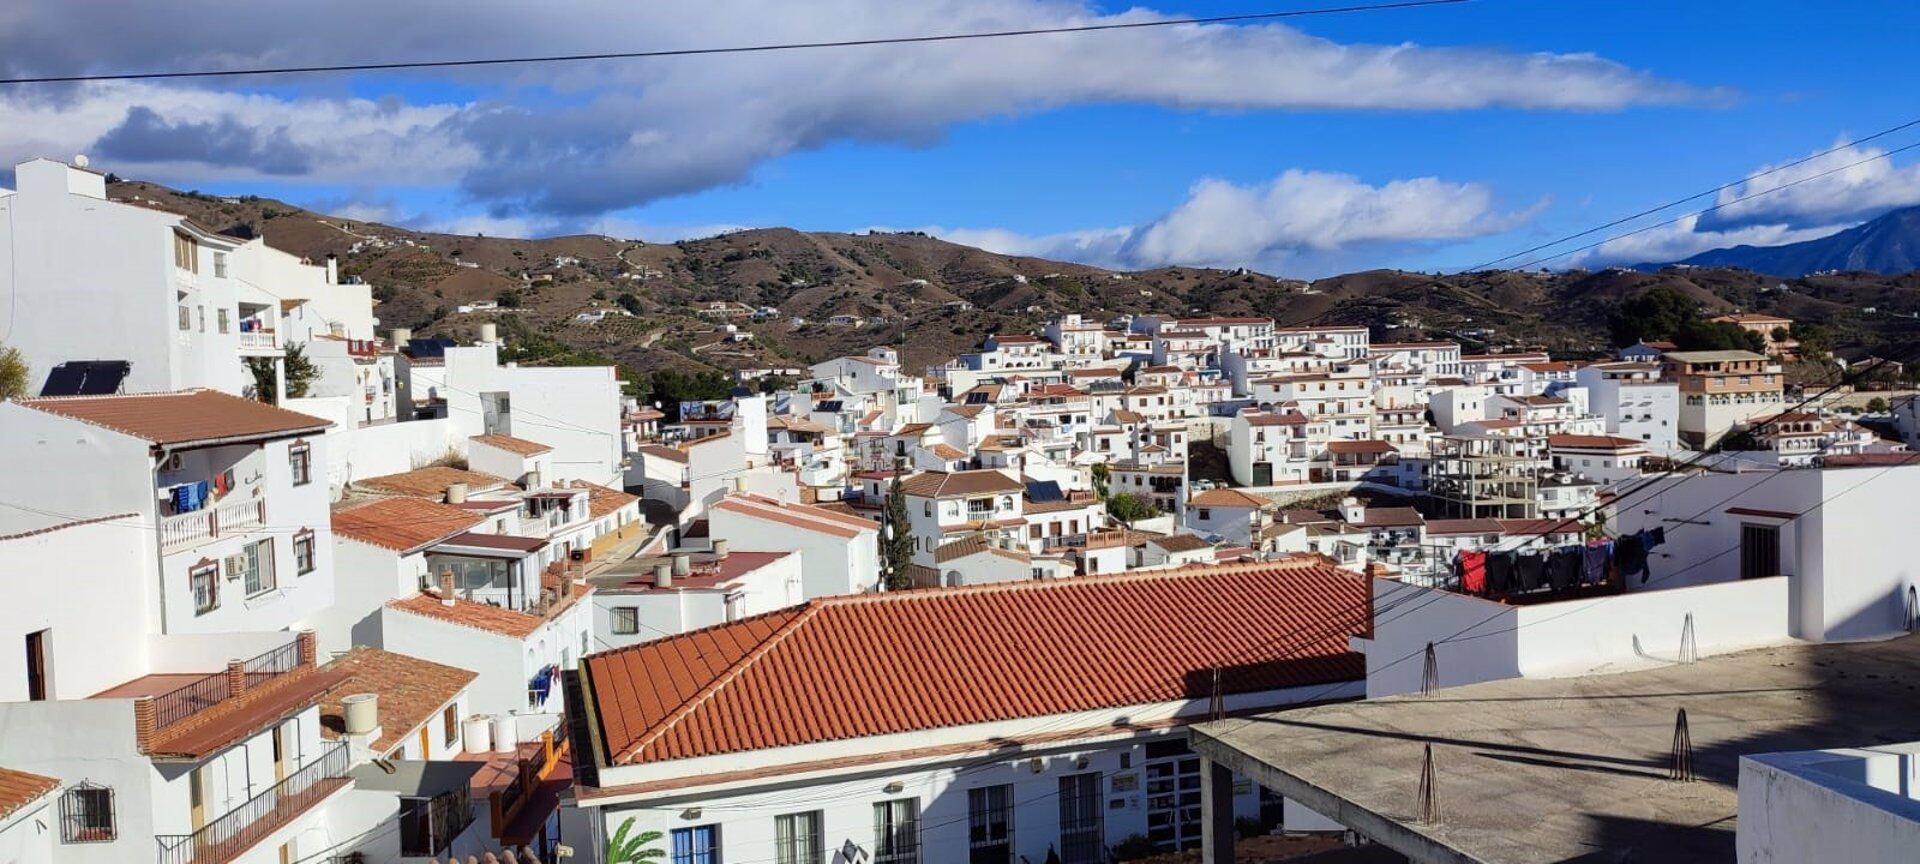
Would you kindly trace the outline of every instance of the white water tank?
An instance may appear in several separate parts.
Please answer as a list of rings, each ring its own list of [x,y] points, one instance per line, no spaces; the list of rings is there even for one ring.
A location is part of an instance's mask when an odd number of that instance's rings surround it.
[[[493,323],[484,323],[480,325],[480,329],[478,342],[483,345],[489,345],[498,343],[497,325]]]
[[[378,728],[378,695],[373,693],[362,693],[344,696],[342,700],[345,730],[348,735],[366,735]]]
[[[517,718],[510,714],[502,714],[492,717],[492,743],[494,752],[504,753],[513,752],[517,749],[518,739]]]
[[[463,748],[466,753],[473,754],[485,753],[491,750],[491,720],[485,715],[474,715],[464,720],[462,726]]]

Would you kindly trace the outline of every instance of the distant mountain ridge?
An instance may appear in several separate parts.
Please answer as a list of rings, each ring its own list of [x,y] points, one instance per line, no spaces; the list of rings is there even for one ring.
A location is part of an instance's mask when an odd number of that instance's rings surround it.
[[[1891,211],[1865,223],[1822,238],[1775,246],[1743,245],[1706,251],[1674,263],[1693,266],[1736,267],[1773,276],[1796,277],[1830,271],[1858,271],[1894,275],[1920,270],[1920,205]],[[1635,269],[1656,270],[1669,264],[1640,264]]]

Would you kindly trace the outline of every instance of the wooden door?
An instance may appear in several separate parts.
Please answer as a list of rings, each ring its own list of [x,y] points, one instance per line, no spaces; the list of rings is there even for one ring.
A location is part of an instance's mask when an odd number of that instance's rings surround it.
[[[423,760],[430,759],[431,750],[430,745],[429,725],[420,727],[419,734],[419,738],[420,750],[418,758]]]
[[[26,634],[26,663],[28,700],[33,701],[43,701],[47,699],[47,682],[46,678],[47,656],[47,637],[50,631],[44,630]]]
[[[286,755],[287,749],[285,739],[286,725],[274,727],[272,736],[271,736],[274,771],[276,784],[286,779]]]

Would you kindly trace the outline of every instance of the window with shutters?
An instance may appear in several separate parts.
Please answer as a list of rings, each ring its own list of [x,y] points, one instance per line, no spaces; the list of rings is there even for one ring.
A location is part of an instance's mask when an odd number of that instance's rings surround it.
[[[918,799],[898,799],[874,804],[874,853],[871,864],[920,864],[919,846],[920,809]]]

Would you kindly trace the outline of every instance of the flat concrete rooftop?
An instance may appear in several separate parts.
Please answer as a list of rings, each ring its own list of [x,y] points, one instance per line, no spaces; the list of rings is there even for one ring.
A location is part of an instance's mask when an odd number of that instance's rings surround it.
[[[1801,643],[1733,654],[1650,670],[1563,679],[1514,679],[1376,700],[1336,704],[1219,721],[1192,727],[1193,744],[1199,752],[1420,862],[1484,862],[1496,864],[1574,861],[1692,862],[1734,860],[1739,756],[1759,753],[1881,744],[1920,739],[1920,636],[1878,642],[1818,645]],[[1668,780],[1677,709],[1687,710],[1696,782]],[[1418,792],[1425,744],[1433,743],[1438,819],[1422,825]]]

